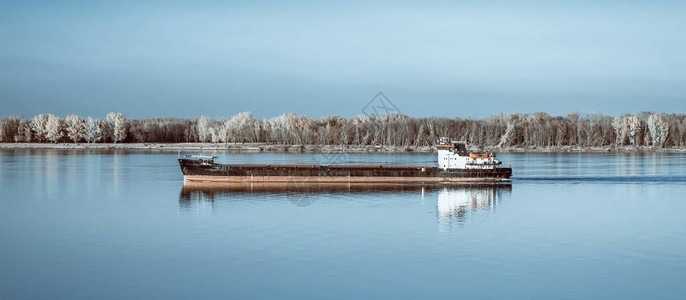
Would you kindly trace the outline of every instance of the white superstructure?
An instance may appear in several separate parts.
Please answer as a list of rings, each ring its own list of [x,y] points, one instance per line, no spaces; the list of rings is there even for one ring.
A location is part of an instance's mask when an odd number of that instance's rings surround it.
[[[464,143],[451,141],[446,137],[440,137],[436,146],[438,150],[438,165],[445,170],[450,169],[495,169],[497,165],[502,164],[493,153],[477,154],[468,152]]]

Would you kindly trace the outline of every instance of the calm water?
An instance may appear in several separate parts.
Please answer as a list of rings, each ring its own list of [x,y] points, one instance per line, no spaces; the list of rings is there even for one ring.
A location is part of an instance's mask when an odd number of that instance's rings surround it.
[[[10,150],[0,152],[0,299],[207,298],[422,298],[521,299],[544,298],[577,299],[682,299],[686,298],[686,155],[652,154],[501,154],[500,159],[513,165],[516,180],[509,186],[386,186],[366,188],[344,187],[305,190],[219,187],[207,188],[184,185],[174,153],[119,151]],[[435,160],[434,154],[354,155],[242,154],[219,153],[221,162],[250,163],[330,163],[402,165],[432,165]]]

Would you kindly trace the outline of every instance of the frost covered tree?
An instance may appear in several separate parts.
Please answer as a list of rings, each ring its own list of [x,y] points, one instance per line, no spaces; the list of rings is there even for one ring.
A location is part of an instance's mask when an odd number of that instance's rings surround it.
[[[51,142],[56,143],[63,135],[60,124],[60,119],[56,116],[52,114],[47,114],[47,120],[45,128],[45,138]]]
[[[104,143],[112,142],[113,140],[113,127],[112,120],[107,120],[109,119],[105,118],[97,121],[100,129],[101,139],[100,141]]]
[[[230,124],[230,120],[225,120],[224,122],[220,123],[217,130],[219,138],[219,140],[225,143],[229,143],[231,140],[233,135],[232,133],[232,129]]]
[[[125,116],[121,113],[117,113],[115,116],[113,126],[114,133],[113,135],[114,139],[114,143],[123,141],[126,137],[128,133],[127,129],[127,125]]]
[[[18,126],[17,131],[14,137],[14,141],[17,142],[31,142],[33,133],[31,129],[31,125],[30,121],[27,120],[22,118]]]
[[[237,137],[241,142],[252,141],[255,139],[255,131],[256,121],[251,112],[242,112],[236,115],[231,119],[233,122],[236,128]]]
[[[35,134],[34,135],[35,138],[37,142],[41,142],[46,139],[47,128],[48,116],[47,114],[40,114],[38,115],[33,117],[30,124],[31,128]]]
[[[197,142],[198,140],[197,129],[197,125],[192,124],[184,128],[184,141],[187,142]]]
[[[198,138],[200,142],[206,142],[210,141],[211,137],[210,129],[212,124],[211,120],[207,117],[205,116],[201,116],[197,121],[197,132]]]
[[[497,147],[505,147],[511,145],[514,137],[515,131],[515,126],[519,116],[516,114],[510,114],[503,118],[506,123],[506,127],[505,131],[499,140]]]
[[[637,146],[637,142],[639,141],[639,135],[643,127],[641,120],[637,117],[635,116],[630,116],[625,118],[626,126],[627,126],[628,134],[630,142],[633,146]]]
[[[218,130],[213,126],[209,128],[209,134],[212,143],[217,143],[221,141],[221,139],[220,130]]]
[[[243,142],[252,141],[255,134],[254,128],[256,125],[256,121],[250,112],[242,112],[235,115],[230,119],[225,121],[224,122],[219,130],[221,140],[225,142]]]
[[[614,129],[616,137],[615,143],[619,146],[622,146],[626,137],[626,127],[625,120],[623,116],[617,116],[613,118],[613,120],[612,125]]]
[[[106,117],[105,120],[107,132],[103,131],[103,135],[105,135],[115,143],[122,141],[126,138],[128,132],[127,128],[126,117],[121,113],[109,112]]]
[[[102,136],[105,141],[111,141],[115,143],[120,142],[124,140],[128,134],[128,129],[126,121],[126,117],[124,117],[124,114],[112,112],[107,114],[105,118],[104,122],[100,122],[100,128]]]
[[[267,125],[270,133],[269,137],[271,142],[282,143],[288,143],[288,132],[287,126],[288,118],[289,114],[284,114],[279,116],[273,117],[267,120]]]
[[[562,122],[558,122],[556,126],[557,126],[557,129],[555,138],[556,146],[560,147],[563,146],[566,138],[567,129],[565,124]]]
[[[73,114],[66,117],[65,120],[67,137],[75,143],[79,143],[84,136],[85,126],[85,121],[76,115]]]
[[[508,122],[506,126],[506,129],[504,133],[501,137],[498,146],[499,147],[507,146],[511,144],[512,137],[514,133],[515,129],[515,125],[514,122]]]
[[[123,140],[138,142],[256,142],[291,145],[377,145],[405,147],[418,146],[429,146],[438,136],[449,136],[453,139],[485,147],[593,146],[594,147],[629,144],[635,146],[650,145],[666,147],[686,147],[686,114],[657,114],[642,112],[632,115],[627,114],[615,117],[592,114],[573,113],[566,116],[553,116],[543,113],[501,115],[483,119],[438,117],[417,118],[396,114],[372,119],[367,116],[348,118],[333,116],[314,118],[290,113],[267,119],[255,120],[250,112],[241,112],[222,122],[217,122],[205,117],[194,119],[156,118],[127,120],[114,113],[101,120],[90,119],[84,123],[84,138],[89,142],[119,142]],[[47,142],[48,124],[49,114],[42,114],[29,119],[18,117],[5,117],[0,119],[3,136],[2,142]],[[74,119],[70,116],[63,121],[58,119],[60,128],[70,140],[78,135],[73,129]],[[115,127],[121,130],[115,135]]]
[[[669,130],[669,124],[665,121],[663,116],[654,114],[649,116],[647,124],[652,140],[653,146],[658,147],[663,147],[668,136]]]
[[[101,139],[101,130],[98,121],[94,120],[93,118],[89,116],[85,123],[84,132],[84,136],[85,140],[89,143],[94,143],[99,140]]]

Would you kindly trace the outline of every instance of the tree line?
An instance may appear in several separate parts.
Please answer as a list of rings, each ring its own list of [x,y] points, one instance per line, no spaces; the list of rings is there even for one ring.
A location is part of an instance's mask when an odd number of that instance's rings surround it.
[[[574,146],[582,147],[627,146],[686,147],[686,115],[648,112],[610,116],[595,113],[585,114],[574,112],[564,116],[554,116],[541,112],[526,114],[501,114],[482,119],[437,117],[419,118],[398,114],[375,116],[360,115],[350,118],[335,116],[315,118],[290,113],[267,119],[255,119],[250,112],[241,112],[228,119],[216,120],[203,116],[196,119],[165,118],[128,119],[121,113],[112,112],[100,119],[70,115],[63,119],[51,114],[39,114],[30,119],[23,117],[0,117],[0,142],[11,143],[169,143],[192,142],[223,143],[259,143],[293,145],[383,145],[405,147],[431,146],[438,137],[445,136],[483,147],[551,147]]]

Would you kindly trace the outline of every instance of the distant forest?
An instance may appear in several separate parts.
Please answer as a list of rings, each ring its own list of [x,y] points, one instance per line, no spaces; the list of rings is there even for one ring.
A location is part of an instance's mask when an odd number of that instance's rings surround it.
[[[481,119],[436,117],[417,118],[399,114],[384,115],[376,117],[362,115],[350,118],[331,116],[315,119],[291,113],[267,119],[255,119],[250,112],[242,112],[228,119],[216,120],[203,116],[196,119],[165,118],[127,119],[122,113],[110,113],[103,119],[83,118],[72,114],[63,119],[51,114],[41,114],[29,119],[22,117],[5,117],[0,120],[0,142],[11,143],[169,143],[192,142],[227,143],[259,143],[293,145],[383,145],[405,147],[431,146],[440,135],[484,147],[551,147],[574,146],[582,147],[627,146],[686,147],[686,115],[644,112],[613,117],[600,114],[581,114],[574,112],[564,116],[554,116],[540,112],[529,114],[502,114]]]

